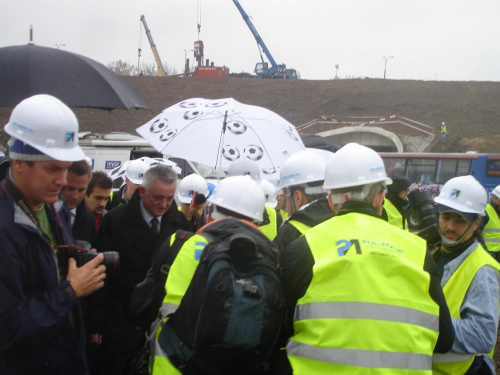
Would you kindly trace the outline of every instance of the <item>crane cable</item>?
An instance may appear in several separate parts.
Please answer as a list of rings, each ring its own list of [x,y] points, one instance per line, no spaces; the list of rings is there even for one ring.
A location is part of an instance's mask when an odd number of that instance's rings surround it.
[[[137,70],[139,76],[141,72],[140,66],[140,62],[142,47],[142,22],[140,19],[139,24],[139,32],[138,53],[138,57]]]
[[[201,28],[201,0],[198,0],[197,11],[197,22],[198,36],[198,40],[200,40],[200,36],[199,36]]]

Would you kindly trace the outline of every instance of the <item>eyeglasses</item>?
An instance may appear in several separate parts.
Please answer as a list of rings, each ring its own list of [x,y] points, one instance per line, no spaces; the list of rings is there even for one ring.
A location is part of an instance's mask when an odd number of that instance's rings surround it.
[[[379,193],[386,192],[387,192],[387,186],[385,182],[383,182],[379,185],[381,185],[381,189]]]

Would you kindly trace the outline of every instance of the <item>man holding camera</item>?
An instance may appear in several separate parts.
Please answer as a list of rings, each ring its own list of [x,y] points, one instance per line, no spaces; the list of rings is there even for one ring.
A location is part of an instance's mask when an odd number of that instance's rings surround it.
[[[441,278],[441,283],[449,308],[455,331],[455,339],[449,352],[433,357],[433,372],[440,374],[495,374],[495,366],[493,360],[493,351],[497,338],[499,311],[500,279],[500,265],[484,249],[478,241],[480,234],[478,228],[484,215],[488,197],[485,188],[472,176],[460,176],[447,181],[435,201],[438,205],[438,223],[441,240],[441,247],[434,255]]]
[[[58,99],[48,95],[35,95],[19,103],[14,109],[4,131],[10,135],[9,152],[11,167],[1,185],[0,196],[0,253],[2,268],[0,275],[0,373],[11,374],[88,374],[84,350],[84,336],[79,299],[103,287],[106,267],[100,264],[104,258],[100,255],[81,267],[77,267],[74,259],[68,259],[65,245],[72,243],[70,224],[61,220],[56,206],[60,190],[66,183],[66,173],[71,162],[83,159],[84,155],[77,142],[78,122],[72,111]]]

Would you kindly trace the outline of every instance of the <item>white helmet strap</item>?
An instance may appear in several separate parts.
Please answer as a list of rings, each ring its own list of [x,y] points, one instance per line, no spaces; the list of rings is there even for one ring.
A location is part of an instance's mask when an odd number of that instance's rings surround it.
[[[438,228],[441,239],[442,244],[446,247],[448,248],[456,246],[460,244],[465,237],[469,234],[471,230],[475,229],[475,224],[478,222],[479,218],[474,221],[473,221],[468,229],[459,239],[455,241],[451,241],[442,234],[440,228]]]

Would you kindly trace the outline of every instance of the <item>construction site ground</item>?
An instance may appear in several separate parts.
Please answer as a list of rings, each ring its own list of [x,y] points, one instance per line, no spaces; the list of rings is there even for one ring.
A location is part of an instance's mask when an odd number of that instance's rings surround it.
[[[109,111],[79,108],[74,109],[80,122],[80,131],[90,131],[96,133],[105,133],[115,131],[135,133],[135,129],[149,120],[166,108],[182,100],[195,97],[214,99],[232,97],[243,103],[267,107],[279,114],[296,126],[306,124],[320,115],[336,117],[361,116],[375,119],[396,114],[433,127],[435,141],[429,151],[456,152],[472,151],[494,153],[500,153],[500,82],[450,82],[428,81],[403,81],[372,79],[347,79],[316,81],[310,80],[275,80],[232,77],[216,78],[152,77],[148,76],[122,77],[145,101],[152,110],[117,110]],[[439,127],[442,121],[447,122],[448,138],[444,145],[439,143]],[[392,124],[389,130],[410,137],[414,131],[406,127]],[[340,127],[334,124],[330,125],[324,124],[307,128],[305,132],[312,133]],[[0,107],[0,124],[7,124],[12,108]],[[0,144],[5,147],[8,139],[5,132],[0,132]],[[500,355],[497,345],[496,364],[500,364]]]
[[[80,131],[104,132],[119,131],[135,133],[135,129],[146,122],[167,107],[185,99],[196,97],[217,99],[230,96],[243,103],[267,107],[281,115],[296,126],[308,123],[319,115],[342,117],[353,116],[379,118],[396,114],[433,127],[436,134],[435,143],[439,138],[439,126],[444,120],[448,128],[448,138],[445,145],[434,143],[430,151],[462,152],[471,150],[481,152],[500,152],[500,133],[498,124],[500,120],[500,82],[450,82],[428,81],[400,81],[376,79],[347,79],[318,81],[308,80],[275,80],[232,77],[216,78],[129,76],[123,77],[147,103],[151,110],[118,110],[108,111],[93,109],[74,109],[80,121]],[[387,130],[411,136],[415,131],[401,125],[394,124],[387,126]],[[339,128],[338,124],[308,127],[304,132],[313,133],[332,128]],[[12,109],[0,107],[0,123],[5,125]],[[5,145],[7,138],[4,132],[0,135],[0,144]]]

